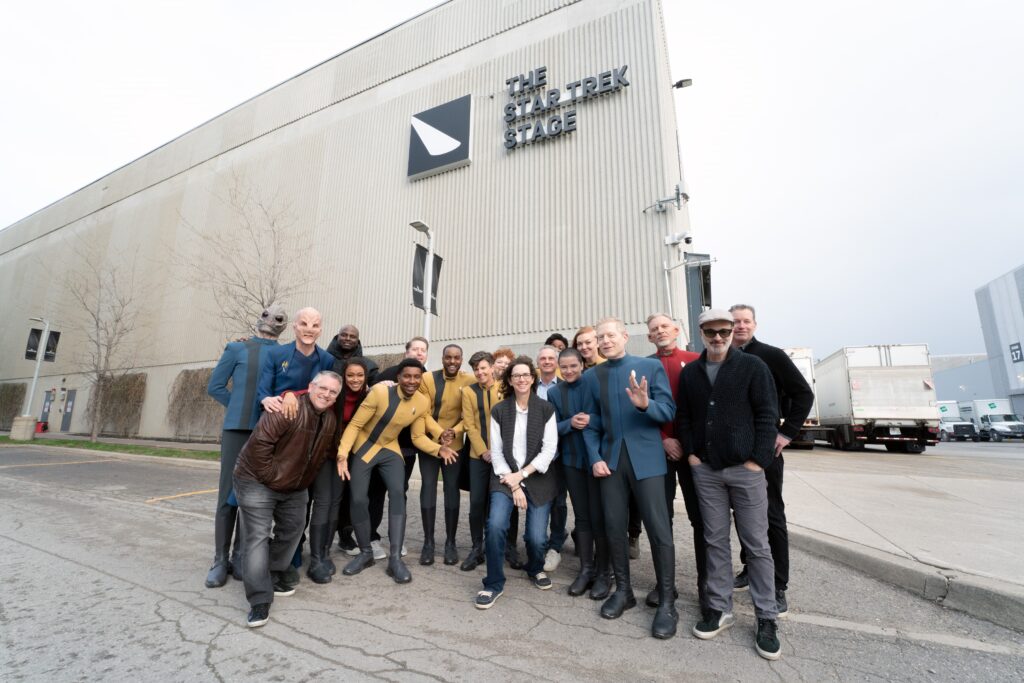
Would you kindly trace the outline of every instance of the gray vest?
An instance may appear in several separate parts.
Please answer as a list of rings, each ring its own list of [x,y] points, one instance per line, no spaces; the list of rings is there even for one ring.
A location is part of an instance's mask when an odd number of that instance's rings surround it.
[[[525,465],[530,463],[541,451],[545,425],[554,414],[554,406],[549,402],[531,394],[528,404]],[[512,455],[512,448],[516,418],[516,409],[515,398],[511,397],[502,401],[492,408],[492,416],[499,425],[505,459],[511,470],[515,473],[519,468]],[[535,472],[524,483],[530,502],[536,505],[545,505],[557,496],[557,482],[553,468],[549,467],[547,473]],[[511,496],[510,488],[500,483],[499,477],[492,472],[490,489]]]

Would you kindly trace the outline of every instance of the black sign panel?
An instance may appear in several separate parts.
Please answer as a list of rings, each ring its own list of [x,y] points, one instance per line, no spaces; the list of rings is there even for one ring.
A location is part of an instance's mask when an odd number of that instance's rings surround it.
[[[411,118],[408,170],[408,179],[413,180],[470,164],[471,96],[467,95],[460,98],[416,114]]]
[[[33,327],[30,331],[28,338],[25,355],[25,359],[30,360],[36,360],[42,334],[42,330]]]
[[[413,272],[413,303],[417,308],[424,309],[423,296],[425,271],[424,266],[426,261],[427,249],[421,245],[416,245]],[[433,315],[437,315],[437,295],[439,276],[443,259],[435,253],[433,259],[433,267],[431,287],[431,311]]]
[[[1024,352],[1022,352],[1022,346],[1020,342],[1009,345],[1011,361],[1014,363],[1024,362]]]
[[[44,361],[54,362],[61,332],[57,331],[50,331],[47,338],[44,354]]]

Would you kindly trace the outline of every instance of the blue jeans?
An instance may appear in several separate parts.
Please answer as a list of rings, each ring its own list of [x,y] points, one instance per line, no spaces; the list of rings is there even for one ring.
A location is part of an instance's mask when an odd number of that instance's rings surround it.
[[[490,509],[486,529],[485,550],[487,566],[487,574],[483,580],[484,589],[498,592],[503,590],[506,579],[504,572],[506,538],[514,505],[510,496],[498,491],[491,491],[490,496]],[[544,559],[547,541],[547,528],[552,502],[540,506],[533,504],[527,492],[527,503],[524,540],[526,545],[528,560],[526,567],[527,574],[532,577],[543,571]]]

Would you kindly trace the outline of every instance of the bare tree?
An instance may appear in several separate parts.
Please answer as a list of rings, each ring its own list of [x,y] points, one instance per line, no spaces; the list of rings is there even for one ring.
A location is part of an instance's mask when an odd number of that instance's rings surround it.
[[[234,220],[227,226],[195,225],[181,215],[182,223],[200,247],[186,254],[177,253],[175,260],[186,269],[193,287],[211,294],[217,310],[210,312],[219,315],[228,335],[252,331],[253,322],[272,303],[285,303],[305,289],[310,281],[306,269],[296,266],[308,258],[313,243],[309,231],[296,229],[297,220],[289,202],[282,200],[277,193],[266,197],[241,174],[233,172],[227,194],[215,198],[229,208]]]
[[[147,293],[136,274],[137,254],[113,254],[107,257],[96,248],[82,241],[73,246],[79,257],[78,264],[64,275],[62,284],[70,296],[70,309],[66,316],[69,329],[84,339],[76,360],[91,385],[88,415],[91,440],[95,442],[103,425],[104,411],[108,391],[115,381],[135,367],[142,344],[140,312]]]

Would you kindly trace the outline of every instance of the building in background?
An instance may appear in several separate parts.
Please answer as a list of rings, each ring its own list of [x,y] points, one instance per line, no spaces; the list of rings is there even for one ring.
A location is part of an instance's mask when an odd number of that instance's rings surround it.
[[[1024,265],[976,289],[976,297],[990,368],[994,392],[990,398],[1009,398],[1016,414],[1024,414],[1024,352],[1021,347],[1024,342]]]
[[[498,2],[451,0],[299,74],[0,231],[0,298],[7,322],[0,331],[0,388],[28,383],[34,366],[22,356],[31,317],[47,317],[62,334],[59,354],[44,366],[31,414],[48,416],[51,430],[82,432],[91,384],[84,370],[92,350],[84,306],[71,292],[69,276],[84,284],[86,300],[119,279],[139,310],[113,369],[127,372],[137,408],[126,398],[103,430],[153,437],[201,437],[218,433],[215,408],[204,408],[203,371],[214,363],[227,339],[245,335],[244,323],[225,312],[229,276],[260,292],[276,287],[289,311],[311,304],[324,312],[324,346],[343,323],[358,324],[366,354],[392,354],[423,329],[423,312],[411,305],[414,249],[427,239],[409,225],[419,220],[433,230],[435,253],[442,257],[430,357],[436,363],[442,342],[460,342],[468,352],[505,345],[532,353],[551,331],[567,334],[606,315],[620,316],[635,333],[635,349],[646,354],[644,319],[652,311],[686,312],[683,262],[690,235],[676,137],[676,118],[665,31],[659,0],[525,0]],[[254,255],[252,231],[274,225],[275,268],[252,268],[271,246]],[[274,271],[286,282],[256,282],[256,274]]]
[[[958,400],[979,400],[996,397],[997,395],[993,386],[990,366],[986,354],[964,354],[960,355],[931,356],[931,360],[937,397],[938,401]]]

